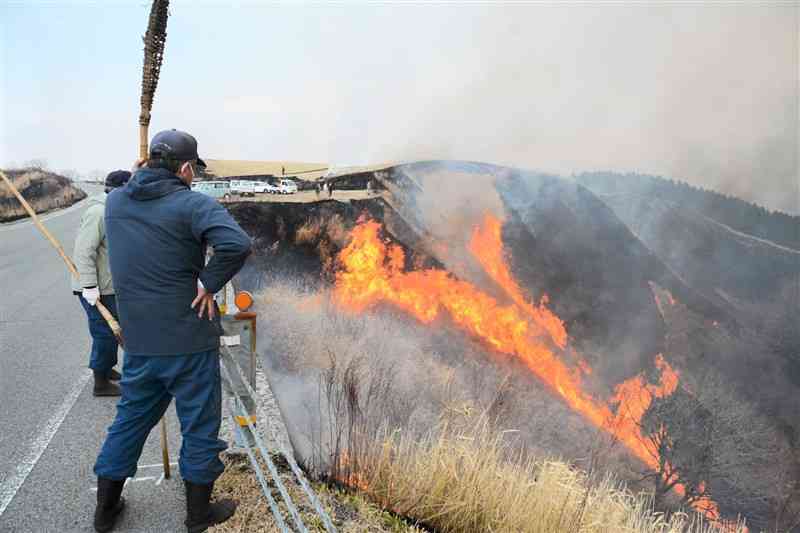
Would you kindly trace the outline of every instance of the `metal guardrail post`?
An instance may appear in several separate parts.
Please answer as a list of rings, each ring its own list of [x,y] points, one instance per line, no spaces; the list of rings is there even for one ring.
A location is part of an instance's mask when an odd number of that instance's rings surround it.
[[[276,467],[270,455],[266,450],[252,423],[250,422],[249,417],[244,417],[247,421],[247,425],[254,440],[257,448],[261,453],[271,475],[272,480],[278,489],[290,515],[295,525],[301,533],[308,533],[308,532],[280,477]],[[221,369],[227,380],[232,383],[233,381],[229,372],[224,364],[221,364]],[[250,451],[250,445],[245,446]],[[259,469],[257,462],[254,466]],[[237,397],[242,397],[237,392]],[[237,405],[233,401],[234,407]],[[240,402],[239,408],[242,409]]]
[[[292,531],[287,526],[274,499],[271,494],[263,472],[252,449],[256,448],[260,453],[269,470],[270,480],[276,486],[299,533],[309,533],[280,477],[274,462],[265,447],[256,429],[257,415],[256,373],[257,357],[257,314],[252,312],[239,312],[233,315],[227,305],[235,299],[226,294],[234,290],[230,284],[225,287],[223,296],[218,300],[222,313],[223,336],[220,349],[221,359],[220,364],[225,392],[229,398],[230,416],[233,423],[237,444],[244,448],[253,469],[279,528],[282,533]],[[336,533],[336,529],[328,515],[323,508],[318,498],[305,479],[291,453],[281,448],[274,447],[287,461],[294,475],[310,502],[315,512],[329,533]],[[232,366],[236,372],[232,375],[227,366]],[[247,368],[247,373],[242,370],[243,366]]]

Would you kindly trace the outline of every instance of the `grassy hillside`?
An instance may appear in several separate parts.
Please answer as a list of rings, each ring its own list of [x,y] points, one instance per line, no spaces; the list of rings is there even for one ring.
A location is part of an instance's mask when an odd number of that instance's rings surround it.
[[[635,174],[622,174],[610,172],[594,172],[581,174],[575,177],[576,181],[598,194],[604,195],[617,194],[639,195],[651,199],[656,198],[670,202],[685,209],[693,210],[733,229],[795,249],[800,251],[800,217],[776,211],[770,211],[763,207],[740,199],[697,187],[681,182],[654,176]]]
[[[40,169],[29,168],[25,169],[5,170],[6,174],[37,213],[47,212],[51,210],[70,206],[86,197],[86,193],[77,187],[66,177]],[[6,222],[27,217],[28,215],[17,199],[5,184],[0,183],[0,222]]]
[[[771,431],[759,433],[759,442],[776,442],[781,453],[790,431],[776,435],[773,426],[796,419],[796,388],[778,379],[782,364],[791,359],[771,357],[759,332],[741,326],[723,301],[716,304],[692,287],[635,235],[610,207],[586,189],[566,180],[484,165],[455,162],[430,162],[394,167],[386,180],[388,193],[368,201],[326,202],[296,206],[242,203],[231,207],[232,214],[254,239],[255,253],[239,279],[252,291],[262,290],[271,307],[260,310],[270,318],[270,332],[259,341],[270,347],[265,357],[277,381],[272,385],[278,402],[290,402],[282,413],[295,428],[295,449],[304,460],[325,470],[329,453],[314,454],[330,445],[327,439],[309,440],[325,424],[292,403],[298,397],[324,403],[316,375],[333,375],[353,360],[365,361],[369,368],[353,370],[361,385],[335,390],[358,391],[359,399],[387,383],[395,387],[385,401],[358,404],[358,418],[378,423],[390,418],[405,436],[432,427],[445,413],[499,408],[530,456],[559,455],[575,466],[592,469],[585,458],[592,456],[592,426],[558,397],[568,397],[563,379],[550,388],[554,374],[541,365],[528,365],[519,356],[527,344],[507,349],[508,357],[488,351],[478,335],[464,335],[455,315],[443,315],[433,328],[409,319],[410,311],[398,313],[389,298],[379,299],[370,312],[351,317],[326,300],[324,287],[336,282],[336,264],[351,228],[363,213],[385,224],[382,235],[404,251],[396,256],[404,268],[386,277],[399,288],[422,281],[425,272],[447,270],[499,302],[509,301],[469,253],[461,253],[486,209],[502,210],[505,219],[498,229],[510,274],[533,301],[547,293],[548,307],[564,322],[572,348],[592,372],[582,375],[583,391],[594,398],[592,405],[604,405],[617,385],[637,376],[659,379],[652,358],[660,352],[676,368],[688,390],[714,391],[706,378],[713,370],[731,394],[723,398],[727,410],[712,408],[714,429],[752,428],[767,415]],[[707,478],[725,517],[745,513],[754,529],[768,527],[775,498],[756,481],[777,479],[764,473],[777,464],[792,473],[794,461],[756,452],[754,465],[728,450],[743,439],[714,435],[714,446],[726,453],[707,455],[718,462],[702,464],[714,475],[689,479],[699,491]],[[683,411],[704,404],[696,393],[677,397],[695,399],[667,407],[685,410],[662,414],[676,433],[696,417]],[[608,468],[628,480],[643,478],[643,465],[628,465],[625,448]],[[388,505],[429,524],[434,521],[425,506],[413,513],[404,492],[392,495]],[[360,461],[352,483],[377,488],[381,485],[379,471]],[[738,413],[753,402],[762,409],[747,411],[747,423],[727,424],[728,410]],[[698,454],[677,455],[683,469],[691,469]],[[284,280],[289,294],[283,299],[274,291]],[[554,355],[569,366],[575,354]],[[387,472],[413,471],[409,465],[398,465]],[[424,456],[435,445],[430,441],[418,452]],[[416,495],[433,494],[431,486],[418,490]],[[704,224],[690,225],[701,238]],[[439,298],[435,286],[424,297]],[[330,354],[345,354],[332,364]],[[351,464],[356,452],[349,446],[348,455]],[[450,493],[458,492],[457,484],[449,483]],[[716,459],[736,460],[733,467]],[[412,474],[409,484],[425,478]],[[666,289],[661,297],[653,287]],[[447,503],[434,512],[446,512]],[[460,520],[457,508],[451,519]]]
[[[293,175],[300,174],[304,176],[319,176],[327,170],[328,165],[324,163],[285,161],[259,161],[237,160],[206,159],[208,172],[220,177],[259,174],[270,174],[278,176],[282,175],[282,169],[286,170],[284,175]]]

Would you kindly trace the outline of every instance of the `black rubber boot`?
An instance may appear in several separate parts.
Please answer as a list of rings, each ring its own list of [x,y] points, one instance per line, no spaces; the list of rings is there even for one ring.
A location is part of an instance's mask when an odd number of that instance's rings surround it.
[[[104,533],[112,531],[119,515],[123,511],[125,502],[121,495],[126,480],[119,481],[98,477],[97,489],[97,505],[94,516],[94,528],[99,533]]]
[[[200,485],[184,480],[186,490],[187,516],[185,524],[189,533],[198,533],[205,532],[208,527],[225,522],[234,515],[238,503],[227,498],[210,504],[210,499],[214,484]]]
[[[121,390],[119,386],[111,381],[107,376],[103,376],[100,372],[94,370],[94,379],[93,396],[98,397],[121,396]]]
[[[115,381],[119,381],[122,377],[121,374],[114,369],[112,368],[109,372],[107,376],[109,380]]]

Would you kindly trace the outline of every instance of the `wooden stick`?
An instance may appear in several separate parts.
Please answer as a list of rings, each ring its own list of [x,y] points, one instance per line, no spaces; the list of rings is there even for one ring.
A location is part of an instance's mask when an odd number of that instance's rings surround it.
[[[44,226],[35,212],[4,172],[0,171],[0,176],[27,212],[36,226],[49,241],[59,254],[74,277],[79,280],[79,274],[73,262],[65,253],[61,245]],[[121,328],[119,324],[108,309],[98,300],[96,303],[96,307],[108,324],[117,340],[120,345],[124,346]]]
[[[142,74],[142,86],[140,102],[139,131],[139,159],[143,161],[148,159],[148,131],[150,120],[150,113],[158,81],[165,46],[167,21],[169,14],[169,0],[153,0],[151,7],[147,30],[144,37],[144,56]],[[161,422],[161,442],[164,478],[170,479],[170,471],[166,424],[163,416]]]
[[[0,176],[28,213],[34,223],[41,232],[49,241],[57,251],[66,264],[73,276],[78,280],[79,274],[72,260],[67,256],[59,242],[52,235],[43,225],[38,216],[29,204],[6,175],[4,172],[0,171]],[[116,320],[108,309],[98,300],[96,303],[96,307],[108,324],[121,346],[124,346],[121,328]],[[164,475],[165,479],[170,479],[171,476],[165,419],[162,416],[161,423],[161,443]]]
[[[167,432],[165,417],[161,417],[160,440],[162,455],[162,462],[164,479],[171,479],[171,470],[169,456],[169,452]],[[139,139],[139,159],[143,161],[149,158],[149,142],[148,138],[149,120],[150,118],[148,111],[145,121],[140,116]],[[142,116],[146,113],[143,109]]]
[[[144,160],[148,159],[149,155],[148,150],[148,139],[149,117],[148,120],[148,124],[140,124],[139,133],[139,159]]]
[[[169,454],[167,436],[167,430],[166,426],[165,417],[161,417],[161,441],[162,459],[164,478],[169,480],[171,477],[171,470],[169,458]]]

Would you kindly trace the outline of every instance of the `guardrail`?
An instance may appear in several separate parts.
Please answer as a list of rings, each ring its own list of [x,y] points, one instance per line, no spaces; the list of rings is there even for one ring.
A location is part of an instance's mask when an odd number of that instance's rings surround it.
[[[288,533],[293,530],[286,522],[268,486],[269,481],[276,487],[287,509],[296,532],[305,533],[309,532],[277,471],[272,454],[282,456],[289,465],[294,476],[327,532],[334,533],[336,529],[295,460],[293,454],[282,446],[269,440],[266,447],[256,428],[257,419],[256,368],[256,323],[257,317],[254,312],[223,316],[223,327],[226,333],[220,350],[222,378],[228,397],[229,414],[238,443],[244,448],[277,525],[282,533]],[[263,472],[255,451],[259,452],[267,467],[268,475]],[[244,372],[240,361],[244,362],[248,372]],[[242,342],[244,337],[250,342]]]

